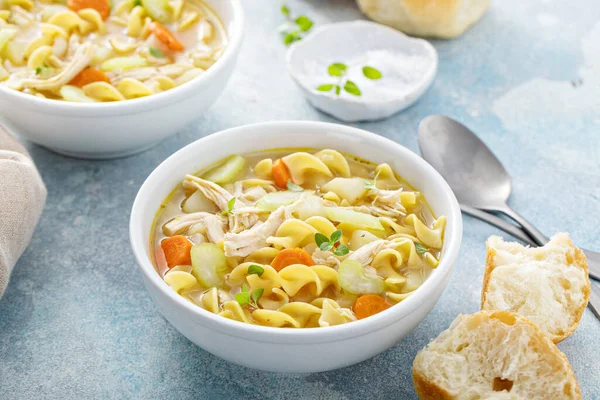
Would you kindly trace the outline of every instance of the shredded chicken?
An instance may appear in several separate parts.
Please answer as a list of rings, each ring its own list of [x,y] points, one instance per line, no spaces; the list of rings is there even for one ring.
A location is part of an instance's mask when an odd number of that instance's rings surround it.
[[[242,200],[236,199],[231,211],[229,209],[229,202],[234,196],[222,187],[210,181],[191,175],[187,175],[183,183],[184,187],[193,188],[199,190],[210,200],[214,202],[221,211],[230,211],[229,216],[229,231],[235,233],[241,232],[255,225],[259,220],[259,210],[252,208],[247,210],[247,206]]]
[[[342,262],[330,251],[323,251],[319,249],[316,249],[311,256],[316,265],[324,265],[332,267],[337,267]]]
[[[347,259],[357,261],[364,266],[370,265],[375,255],[384,249],[388,243],[387,240],[379,239],[365,245],[361,247],[353,253],[349,255]]]
[[[67,59],[72,59],[76,53],[77,50],[80,46],[81,39],[79,35],[74,33],[69,37],[67,49]]]
[[[225,222],[215,215],[211,215],[204,220],[206,231],[207,236],[210,242],[215,243],[219,243],[224,240],[225,236],[224,230],[225,228]]]
[[[206,223],[206,218],[214,215],[206,212],[195,212],[197,213],[185,214],[175,218],[167,223],[163,227],[163,231],[166,235],[171,236],[175,235],[179,233],[183,232],[193,225],[201,223]]]
[[[33,88],[37,90],[57,90],[68,83],[80,72],[89,65],[94,53],[94,45],[88,42],[81,45],[77,49],[73,58],[60,73],[48,79],[23,79],[22,84],[24,88]]]
[[[10,10],[11,12],[9,20],[16,25],[22,27],[26,27],[30,25],[35,19],[35,17],[32,13],[28,12],[20,6],[12,6]]]
[[[179,64],[171,64],[159,67],[148,67],[136,68],[118,73],[109,73],[108,75],[113,84],[117,84],[122,80],[126,78],[130,78],[144,81],[156,77],[165,77],[174,78],[180,76],[185,72],[193,67],[193,65]]]
[[[286,209],[291,206],[280,207],[275,211],[271,213],[265,222],[259,222],[250,229],[237,233],[229,233],[225,234],[225,241],[224,243],[225,255],[229,257],[234,256],[239,256],[244,257],[259,249],[268,245],[266,239],[270,236],[275,235],[276,231],[286,218]]]
[[[378,217],[383,217],[396,218],[401,217],[406,215],[406,211],[404,207],[399,202],[392,206],[387,204],[377,204],[374,202],[370,205],[366,205],[350,207],[352,210],[372,215]]]
[[[402,188],[395,190],[371,190],[368,195],[374,197],[374,198],[370,206],[361,206],[369,209],[368,213],[379,217],[381,216],[386,217],[397,218],[406,215],[407,211],[402,204],[401,199]]]
[[[259,186],[255,186],[255,187],[250,188],[243,193],[240,197],[240,200],[247,202],[253,203],[257,201],[267,194],[267,192],[264,188]]]

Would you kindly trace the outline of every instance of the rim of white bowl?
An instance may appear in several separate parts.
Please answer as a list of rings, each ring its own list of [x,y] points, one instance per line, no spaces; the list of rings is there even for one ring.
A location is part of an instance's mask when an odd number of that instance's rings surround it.
[[[64,115],[76,114],[81,115],[120,115],[149,110],[165,106],[178,100],[183,97],[187,97],[191,92],[195,91],[197,86],[210,79],[234,59],[239,51],[242,42],[245,23],[243,8],[240,0],[228,0],[232,8],[232,14],[230,28],[226,30],[229,42],[221,56],[213,65],[200,75],[185,83],[170,90],[144,97],[124,101],[89,103],[80,103],[41,98],[6,87],[0,86],[0,96],[12,96],[21,102],[28,103],[32,108],[45,109],[55,114]]]
[[[419,43],[433,56],[431,66],[417,87],[410,93],[418,93],[422,92],[417,98],[421,96],[425,91],[433,82],[437,73],[439,62],[439,56],[437,51],[433,45],[425,39],[412,37],[388,26],[371,21],[361,20],[337,22],[320,26],[303,39],[295,42],[291,45],[286,54],[286,64],[289,73],[297,84],[302,88],[313,95],[328,98],[335,101],[340,101],[355,104],[386,104],[393,103],[406,96],[406,93],[394,99],[364,101],[359,97],[355,98],[345,97],[331,97],[325,92],[315,91],[297,76],[295,67],[291,60],[295,51],[303,47],[311,46],[311,41],[316,40],[319,34],[333,27],[349,27],[359,25],[365,25],[375,29],[380,29],[401,37],[407,41]]]
[[[141,186],[133,203],[130,220],[130,241],[138,266],[147,279],[146,281],[172,302],[210,324],[211,328],[225,334],[258,342],[297,343],[303,339],[310,342],[329,342],[351,337],[361,336],[369,332],[378,330],[413,313],[433,289],[442,282],[451,271],[458,255],[462,239],[462,216],[457,199],[447,183],[435,169],[419,156],[405,147],[389,139],[361,129],[338,124],[313,121],[276,121],[244,125],[214,133],[189,144],[173,154],[156,167]],[[212,142],[226,141],[243,134],[246,130],[275,127],[282,132],[286,132],[292,127],[299,130],[306,128],[333,130],[337,133],[371,141],[393,149],[397,153],[401,153],[412,162],[420,164],[443,191],[445,197],[443,201],[450,204],[451,214],[446,216],[451,222],[451,231],[445,231],[445,241],[446,251],[438,266],[419,288],[408,298],[384,311],[364,319],[330,327],[306,328],[277,328],[250,324],[228,319],[210,312],[186,300],[170,288],[159,275],[146,250],[146,246],[150,240],[142,230],[142,221],[147,216],[142,215],[142,206],[152,195],[154,187],[160,185],[160,170],[176,167],[183,155],[187,153],[193,153],[198,146],[210,146]],[[182,175],[194,171],[181,171]]]

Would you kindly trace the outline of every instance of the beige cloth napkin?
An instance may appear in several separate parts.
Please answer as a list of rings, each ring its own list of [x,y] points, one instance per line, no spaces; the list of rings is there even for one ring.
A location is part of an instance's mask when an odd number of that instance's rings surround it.
[[[29,243],[42,211],[46,199],[47,191],[41,178],[27,151],[5,130],[0,125],[0,295],[1,297],[8,283],[11,271],[19,258]]]

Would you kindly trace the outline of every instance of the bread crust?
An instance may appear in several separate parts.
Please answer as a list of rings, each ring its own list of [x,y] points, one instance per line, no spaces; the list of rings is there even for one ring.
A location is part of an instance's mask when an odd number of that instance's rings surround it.
[[[574,258],[573,263],[585,271],[586,281],[586,285],[583,289],[583,294],[586,301],[580,306],[575,314],[574,322],[566,332],[562,335],[554,335],[548,334],[554,343],[558,343],[570,336],[576,329],[583,315],[585,309],[589,300],[591,285],[589,278],[589,273],[587,260],[582,250],[575,246],[569,237],[569,249],[574,252]],[[481,310],[490,310],[486,308],[487,300],[487,295],[489,291],[489,286],[492,272],[497,266],[496,257],[497,259],[497,253],[496,249],[492,247],[489,238],[486,244],[486,262],[483,279],[481,295]]]
[[[417,395],[419,399],[426,400],[452,400],[453,398],[451,394],[443,388],[436,385],[429,381],[415,369],[413,364],[412,375],[413,385]]]
[[[449,39],[459,36],[467,30],[480,19],[489,6],[490,0],[477,0],[473,1],[465,0],[356,0],[361,11],[374,21],[393,27],[407,34],[416,36]]]
[[[565,354],[561,352],[553,341],[536,325],[525,317],[509,311],[494,310],[490,311],[485,310],[462,317],[477,319],[497,319],[508,325],[525,324],[533,328],[534,332],[532,339],[536,339],[547,346],[539,346],[539,348],[546,347],[558,364],[562,365],[569,376],[568,380],[575,390],[575,399],[581,399],[581,391],[577,379]],[[427,378],[426,371],[421,371],[417,366],[417,361],[419,354],[416,355],[412,370],[412,377],[415,390],[420,400],[453,400],[457,398],[451,394],[448,390],[435,384],[432,380]],[[456,329],[453,323],[448,330]],[[419,353],[427,351],[427,347],[422,350]]]

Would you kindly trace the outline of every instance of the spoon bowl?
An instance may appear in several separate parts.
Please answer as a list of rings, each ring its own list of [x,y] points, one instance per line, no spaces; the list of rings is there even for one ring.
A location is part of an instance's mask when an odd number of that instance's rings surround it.
[[[502,164],[484,143],[470,130],[465,126],[450,118],[438,115],[431,115],[422,120],[419,126],[419,145],[423,157],[438,170],[454,190],[460,203],[483,209],[505,206],[511,192],[512,179]]]
[[[524,231],[537,245],[542,246],[550,240],[523,217],[508,206],[507,202],[511,192],[511,185],[512,179],[499,160],[483,142],[470,130],[465,126],[451,118],[439,115],[431,115],[422,120],[419,126],[419,145],[423,158],[431,164],[443,177],[453,190],[460,204],[468,206],[462,210],[469,210],[469,206],[476,209],[502,213],[518,223]],[[590,277],[600,280],[600,253],[582,249],[588,261]],[[475,211],[470,213],[478,218],[483,219],[482,215]],[[514,230],[506,225],[503,229],[508,232]]]

